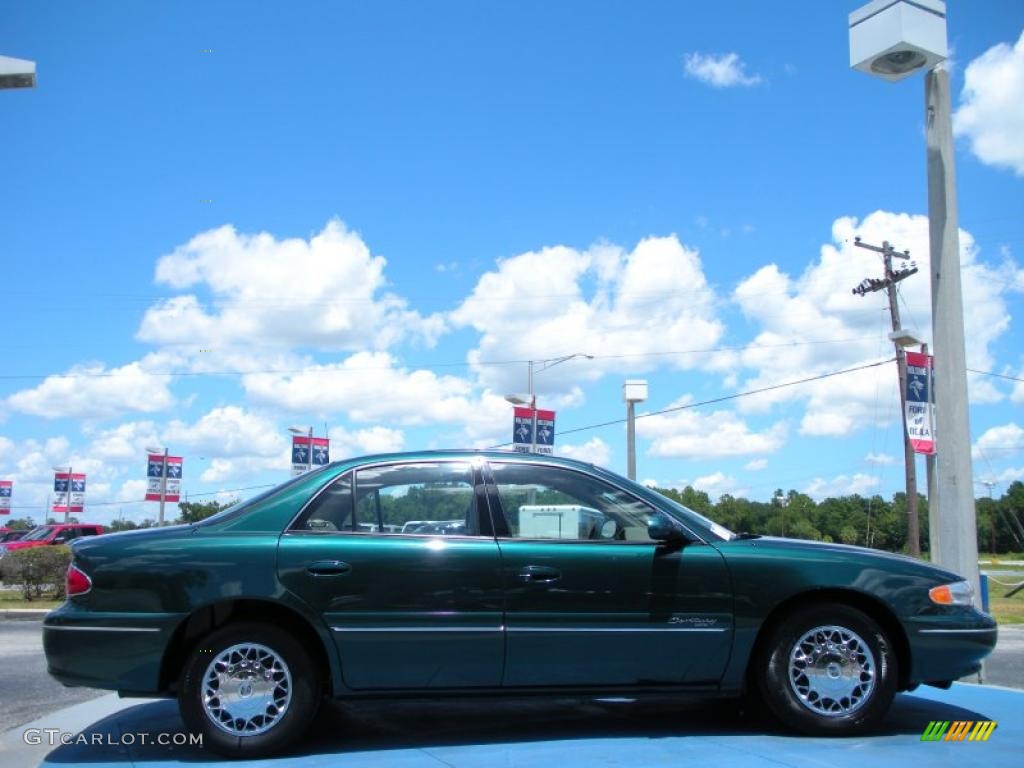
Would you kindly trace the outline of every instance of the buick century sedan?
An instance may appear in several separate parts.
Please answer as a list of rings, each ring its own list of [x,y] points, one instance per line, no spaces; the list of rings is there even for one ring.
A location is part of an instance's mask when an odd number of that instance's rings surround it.
[[[65,685],[112,689],[131,696],[176,696],[185,725],[221,754],[252,757],[282,750],[301,738],[323,698],[537,694],[691,694],[724,697],[756,692],[782,722],[801,733],[844,734],[867,732],[885,716],[895,693],[924,683],[942,686],[977,670],[996,642],[996,622],[975,608],[969,584],[954,573],[905,557],[862,548],[734,533],[653,491],[595,466],[558,458],[498,452],[448,451],[364,457],[321,467],[198,523],[76,540],[67,579],[67,601],[45,618],[43,639],[50,673]]]

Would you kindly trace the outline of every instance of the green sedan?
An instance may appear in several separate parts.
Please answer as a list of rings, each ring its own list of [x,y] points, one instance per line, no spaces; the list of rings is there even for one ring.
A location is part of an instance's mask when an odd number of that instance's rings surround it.
[[[959,575],[909,558],[863,548],[736,534],[636,483],[594,466],[557,458],[499,452],[437,451],[359,458],[319,468],[196,524],[113,534],[76,541],[68,577],[68,600],[45,618],[43,638],[50,674],[66,685],[105,688],[136,696],[176,696],[186,726],[219,753],[252,757],[283,750],[303,734],[324,695],[351,700],[373,696],[659,693],[735,696],[755,691],[782,722],[802,733],[834,734],[864,733],[884,718],[895,693],[926,683],[941,686],[976,671],[997,640],[996,622],[974,608],[972,590]]]

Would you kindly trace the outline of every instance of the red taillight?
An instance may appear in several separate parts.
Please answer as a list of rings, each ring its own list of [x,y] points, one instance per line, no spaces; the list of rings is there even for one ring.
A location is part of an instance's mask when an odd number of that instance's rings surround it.
[[[91,581],[87,575],[72,564],[68,569],[66,579],[66,593],[68,597],[85,594],[90,590],[92,585]]]

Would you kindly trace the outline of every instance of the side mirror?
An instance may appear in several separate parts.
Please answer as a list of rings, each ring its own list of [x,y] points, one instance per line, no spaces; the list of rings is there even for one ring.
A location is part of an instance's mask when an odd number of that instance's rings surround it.
[[[680,547],[686,542],[686,538],[680,528],[674,524],[672,520],[665,515],[661,514],[656,514],[649,519],[648,524],[648,535],[650,539],[660,542],[665,545],[675,547]]]
[[[56,545],[64,543],[66,541],[66,537],[62,535],[59,535],[53,539],[52,544]]]

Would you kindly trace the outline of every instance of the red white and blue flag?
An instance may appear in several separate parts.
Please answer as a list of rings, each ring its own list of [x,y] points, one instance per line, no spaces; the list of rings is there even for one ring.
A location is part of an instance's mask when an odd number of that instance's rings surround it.
[[[86,475],[81,473],[56,472],[54,478],[54,499],[53,512],[61,512],[65,513],[80,512],[84,511],[84,500],[86,488]]]
[[[293,436],[292,453],[293,475],[299,475],[313,467],[323,466],[329,463],[329,439],[304,436]]]
[[[906,355],[907,369],[906,411],[905,416],[907,432],[914,452],[930,455],[935,453],[935,445],[933,421],[933,413],[934,405],[932,396],[933,370],[933,356],[908,352]]]
[[[10,508],[13,484],[13,481],[5,480],[7,481],[0,481],[0,515],[5,515],[10,514]]]
[[[164,454],[148,454],[148,460],[146,501],[161,501],[161,487],[163,479],[164,459]],[[166,456],[166,485],[164,500],[168,502],[178,502],[180,498],[183,466],[183,459],[180,457]]]
[[[555,430],[555,411],[536,409],[536,434],[534,434],[534,410],[528,407],[515,407],[514,411],[513,434],[513,449],[519,452],[533,452],[547,454],[553,453]]]

